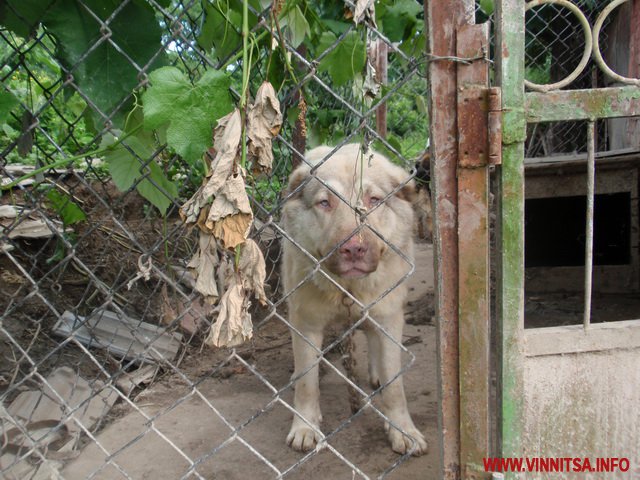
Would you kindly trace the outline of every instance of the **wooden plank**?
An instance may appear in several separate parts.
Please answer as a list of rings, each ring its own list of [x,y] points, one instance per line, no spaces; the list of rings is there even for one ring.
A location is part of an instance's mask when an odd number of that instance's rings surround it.
[[[604,352],[587,352],[576,354],[529,357],[525,359],[525,416],[526,426],[523,436],[527,446],[526,457],[533,458],[579,457],[584,458],[611,457],[627,457],[631,465],[628,472],[602,473],[561,473],[555,474],[529,473],[523,478],[566,479],[637,479],[640,441],[640,409],[635,407],[640,404],[640,371],[638,367],[640,348],[611,350]]]
[[[477,61],[472,64],[458,64],[458,153],[459,159],[458,180],[459,333],[460,403],[460,452],[464,478],[482,478],[483,469],[483,459],[490,456],[489,435],[489,243],[488,216],[489,195],[488,152],[488,114],[486,96],[489,78],[487,61]],[[477,25],[465,25],[459,28],[457,34],[457,57],[476,57],[479,51],[489,51],[489,24]]]
[[[526,121],[530,123],[596,119],[603,118],[612,118],[640,116],[640,88],[633,86],[594,89],[574,90],[562,90],[544,93],[538,92],[526,92]]]

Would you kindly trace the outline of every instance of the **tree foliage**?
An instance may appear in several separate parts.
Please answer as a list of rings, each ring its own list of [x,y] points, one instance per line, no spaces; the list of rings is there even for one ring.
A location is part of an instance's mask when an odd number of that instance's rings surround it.
[[[284,43],[303,52],[306,59],[317,59],[317,70],[327,83],[340,90],[361,91],[366,60],[366,36],[363,28],[354,26],[343,3],[326,0],[285,0],[274,6],[264,0],[203,0],[187,7],[174,0],[132,0],[124,3],[118,0],[6,0],[0,4],[0,24],[12,33],[15,42],[0,52],[9,62],[18,60],[9,51],[24,48],[26,56],[42,50],[42,59],[25,80],[10,64],[6,73],[13,77],[0,92],[0,123],[9,140],[15,142],[23,135],[19,110],[38,111],[33,94],[34,88],[43,90],[40,101],[59,105],[53,112],[72,117],[56,126],[63,130],[73,127],[73,135],[59,134],[63,154],[98,153],[105,159],[114,182],[122,190],[134,188],[164,214],[179,191],[169,159],[182,158],[190,172],[202,171],[202,156],[212,144],[212,130],[217,120],[234,107],[232,92],[244,89],[237,74],[243,66],[252,72],[249,90],[253,92],[266,77],[284,97],[289,98],[309,69],[284,48]],[[422,6],[415,0],[381,0],[376,3],[377,23],[383,34],[409,53],[422,47]],[[310,106],[308,117],[310,126],[332,123],[342,115],[343,105],[312,100],[323,95],[308,83],[301,86]],[[249,52],[243,50],[243,1],[248,1]],[[336,140],[341,129],[317,129],[320,141]],[[88,135],[83,145],[69,145],[65,139],[78,137],[80,129]],[[289,103],[290,119],[295,122],[297,105]],[[63,90],[51,100],[51,91]],[[202,63],[213,64],[201,72]],[[185,36],[196,41],[185,44]],[[52,158],[61,152],[48,152]],[[33,76],[43,77],[33,83]]]

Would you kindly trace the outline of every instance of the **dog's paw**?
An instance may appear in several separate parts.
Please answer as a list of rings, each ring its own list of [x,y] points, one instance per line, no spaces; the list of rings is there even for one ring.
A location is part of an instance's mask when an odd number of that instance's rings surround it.
[[[306,425],[293,425],[287,437],[287,444],[295,450],[305,452],[309,451],[315,448],[318,443],[322,438],[322,435],[305,424]]]
[[[428,452],[428,444],[422,433],[413,426],[405,429],[406,434],[394,428],[389,428],[388,432],[388,436],[391,443],[392,450],[400,454],[404,454],[410,451],[413,456],[420,456]]]

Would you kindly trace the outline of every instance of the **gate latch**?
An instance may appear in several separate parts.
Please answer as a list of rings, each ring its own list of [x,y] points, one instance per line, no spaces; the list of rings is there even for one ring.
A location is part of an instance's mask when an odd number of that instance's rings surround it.
[[[467,85],[458,87],[458,144],[459,166],[465,168],[475,168],[501,164],[502,132],[501,90],[497,87],[471,86]]]

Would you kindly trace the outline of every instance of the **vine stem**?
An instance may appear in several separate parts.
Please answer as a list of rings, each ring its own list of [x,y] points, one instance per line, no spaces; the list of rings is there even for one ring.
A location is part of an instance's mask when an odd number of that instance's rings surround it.
[[[241,163],[242,167],[246,169],[246,139],[247,135],[246,126],[247,109],[249,90],[249,82],[250,60],[248,44],[249,38],[248,11],[248,0],[243,0],[243,12],[242,35],[243,44],[242,69],[242,76],[243,80],[242,85],[242,89],[240,101],[240,107],[242,118],[242,135],[241,150],[242,148]]]
[[[36,169],[31,172],[20,177],[5,185],[0,186],[0,191],[9,190],[17,186],[21,182],[36,176],[49,170],[65,166],[77,160],[80,160],[87,157],[98,156],[108,152],[136,133],[142,128],[142,125],[138,125],[125,135],[112,144],[104,148],[95,150],[78,155],[67,157],[52,163],[43,166]]]
[[[251,59],[248,46],[249,36],[248,9],[248,4],[249,0],[243,0],[243,12],[242,35],[243,44],[242,57],[242,89],[240,101],[240,110],[242,122],[241,147],[241,167],[246,169],[247,145],[247,110],[249,91],[249,85],[250,67]],[[238,270],[241,251],[241,245],[237,245],[235,249],[234,261],[236,271]]]

